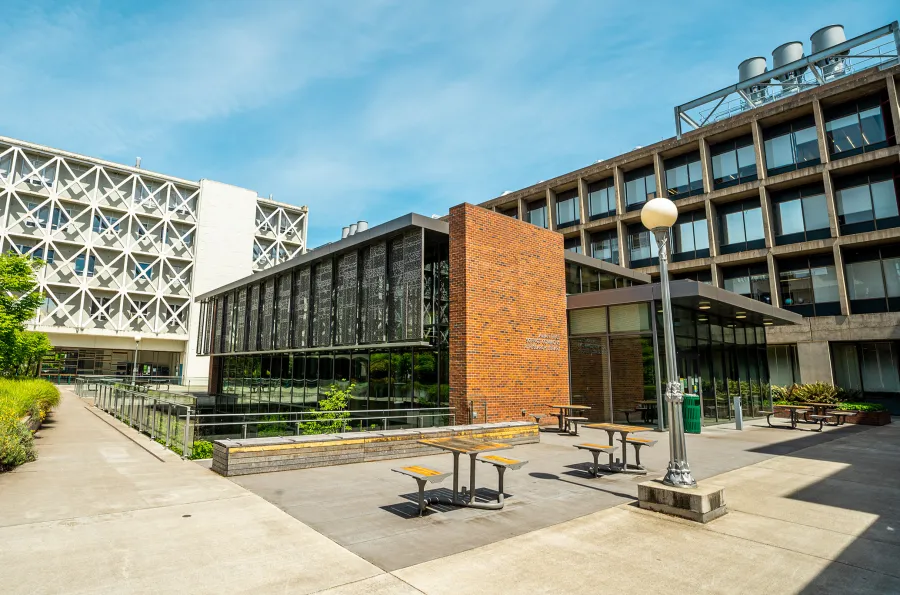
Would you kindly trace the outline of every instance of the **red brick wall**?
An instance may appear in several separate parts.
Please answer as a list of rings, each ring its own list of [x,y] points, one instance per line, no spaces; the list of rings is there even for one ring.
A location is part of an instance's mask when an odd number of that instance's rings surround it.
[[[471,400],[479,422],[484,420],[484,403],[487,402],[487,421],[523,420],[522,409],[529,413],[550,413],[545,404],[569,401],[568,355],[563,240],[561,235],[470,204],[464,204],[450,209],[450,405],[456,408],[456,418],[461,424],[469,418],[468,404]],[[544,423],[556,423],[549,416]]]

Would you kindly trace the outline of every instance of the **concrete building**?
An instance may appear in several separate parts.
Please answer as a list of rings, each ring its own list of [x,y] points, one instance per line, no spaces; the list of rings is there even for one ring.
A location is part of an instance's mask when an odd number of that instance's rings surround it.
[[[39,285],[47,299],[29,328],[47,333],[56,350],[64,356],[58,364],[45,370],[46,374],[101,374],[132,375],[137,335],[140,339],[138,374],[205,377],[208,373],[208,359],[196,356],[197,308],[192,296],[300,255],[306,251],[307,209],[258,197],[256,192],[209,180],[192,181],[147,171],[109,162],[0,136],[0,205],[2,209],[0,251],[36,256],[48,264],[39,272]]]
[[[706,283],[804,316],[802,324],[767,327],[768,361],[773,384],[822,380],[865,392],[868,397],[900,398],[900,145],[898,26],[897,22],[846,41],[841,26],[826,27],[811,36],[811,54],[804,58],[802,42],[787,43],[773,51],[774,69],[766,72],[766,58],[752,58],[741,64],[738,84],[676,107],[676,136],[483,202],[484,207],[560,233],[566,249],[658,277],[655,243],[639,221],[642,204],[656,195],[669,196],[681,213],[673,233],[671,276]],[[696,129],[683,132],[685,122]]]

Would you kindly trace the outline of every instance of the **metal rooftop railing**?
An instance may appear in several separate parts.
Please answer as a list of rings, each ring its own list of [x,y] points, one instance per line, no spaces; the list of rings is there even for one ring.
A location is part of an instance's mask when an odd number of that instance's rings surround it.
[[[677,138],[682,137],[684,123],[695,129],[774,102],[870,68],[886,68],[900,63],[900,25],[895,22],[861,35],[761,74],[678,106],[674,108]],[[789,73],[801,73],[791,78]]]

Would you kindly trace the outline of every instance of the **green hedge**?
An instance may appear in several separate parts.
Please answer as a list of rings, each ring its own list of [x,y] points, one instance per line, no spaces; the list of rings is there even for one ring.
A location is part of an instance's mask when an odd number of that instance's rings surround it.
[[[883,405],[875,403],[859,402],[843,402],[836,404],[833,408],[833,410],[841,411],[874,412],[885,411],[886,409]],[[775,400],[773,405],[794,405],[798,403],[795,401],[782,400]]]
[[[33,461],[36,457],[31,430],[20,421],[28,415],[43,421],[53,407],[58,405],[60,397],[58,389],[51,383],[45,380],[35,379],[16,380],[12,379],[0,379],[0,472],[5,471],[29,461]]]

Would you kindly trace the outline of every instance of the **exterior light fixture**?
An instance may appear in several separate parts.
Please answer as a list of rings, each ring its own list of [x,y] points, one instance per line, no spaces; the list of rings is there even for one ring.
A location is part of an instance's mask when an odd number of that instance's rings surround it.
[[[735,319],[744,319],[747,317],[746,312],[737,312],[735,317],[737,318]]]
[[[764,325],[769,326],[774,324],[772,320],[765,319],[763,322]]]
[[[707,302],[701,302],[698,307],[701,310],[709,310],[711,307],[709,303]]]
[[[682,407],[683,399],[682,387],[678,376],[668,269],[670,227],[675,224],[678,216],[678,209],[670,199],[662,197],[658,197],[646,202],[641,211],[641,220],[644,226],[654,234],[658,247],[660,280],[667,381],[665,387],[669,424],[669,439],[670,461],[663,481],[665,485],[683,488],[693,488],[698,485],[692,475],[687,459]]]

